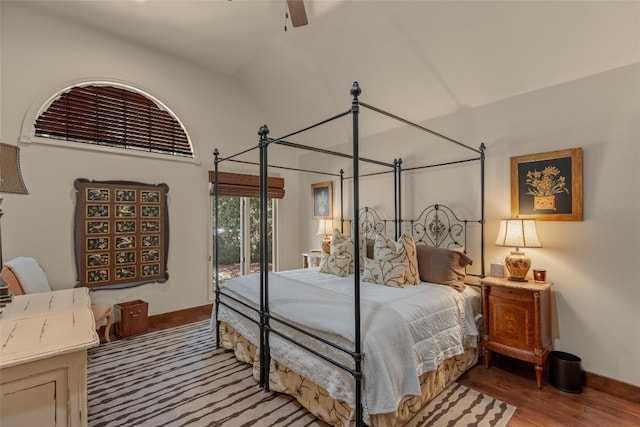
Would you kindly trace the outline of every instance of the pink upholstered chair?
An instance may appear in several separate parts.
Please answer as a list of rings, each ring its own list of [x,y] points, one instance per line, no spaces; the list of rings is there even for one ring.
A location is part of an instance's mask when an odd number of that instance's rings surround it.
[[[19,257],[8,261],[2,269],[1,275],[2,279],[9,285],[11,292],[15,295],[19,295],[51,291],[45,271],[34,258],[23,257]],[[97,331],[105,321],[106,323],[104,338],[106,342],[110,342],[110,329],[112,325],[112,307],[107,305],[97,305],[92,303],[91,306],[95,321]]]

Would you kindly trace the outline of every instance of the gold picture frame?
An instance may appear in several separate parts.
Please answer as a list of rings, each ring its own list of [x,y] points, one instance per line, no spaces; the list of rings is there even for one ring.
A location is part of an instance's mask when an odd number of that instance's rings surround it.
[[[322,183],[311,184],[312,200],[312,215],[313,219],[325,219],[332,218],[333,206],[333,199],[332,182],[322,182]]]
[[[511,215],[515,218],[531,219],[551,221],[583,221],[583,151],[581,147],[542,153],[511,157]]]

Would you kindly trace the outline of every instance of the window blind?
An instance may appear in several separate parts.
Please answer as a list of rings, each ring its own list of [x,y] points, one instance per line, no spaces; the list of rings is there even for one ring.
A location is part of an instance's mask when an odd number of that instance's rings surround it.
[[[60,95],[35,121],[35,136],[91,144],[101,145],[188,157],[193,157],[193,152],[188,138],[182,126],[174,116],[160,107],[151,99],[142,94],[121,87],[92,85],[92,86],[75,87]]]
[[[218,172],[219,181],[218,184],[218,196],[260,197],[259,191],[260,176],[223,172]],[[284,178],[276,177],[268,177],[268,197],[273,198],[283,198],[285,194],[284,183]],[[215,171],[209,171],[209,182],[215,185]]]

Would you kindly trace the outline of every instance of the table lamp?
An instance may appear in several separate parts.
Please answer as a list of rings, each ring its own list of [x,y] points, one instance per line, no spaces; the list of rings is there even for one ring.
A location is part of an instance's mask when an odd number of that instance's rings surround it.
[[[27,190],[21,175],[19,157],[19,147],[8,144],[0,143],[0,219],[3,213],[2,208],[2,193],[24,194],[28,194]],[[0,276],[0,308],[11,302],[13,296],[9,288],[8,284],[3,281]],[[1,230],[0,228],[0,272],[3,266]],[[0,317],[3,311],[0,309]]]
[[[330,237],[333,233],[333,220],[329,218],[330,219],[319,219],[319,224],[318,229],[316,235],[324,236],[321,243],[322,251],[326,253],[330,253]]]
[[[538,237],[537,233],[535,220],[529,219],[501,219],[498,235],[495,244],[499,246],[515,247],[515,251],[512,251],[505,259],[505,265],[509,273],[509,280],[523,282],[527,281],[526,276],[531,266],[531,260],[522,252],[518,249],[528,247],[543,247]]]

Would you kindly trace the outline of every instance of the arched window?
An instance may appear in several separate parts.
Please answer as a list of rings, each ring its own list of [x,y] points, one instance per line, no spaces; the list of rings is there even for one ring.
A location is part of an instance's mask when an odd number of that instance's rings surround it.
[[[112,84],[85,84],[72,87],[62,92],[45,107],[35,120],[35,137],[152,153],[156,153],[189,158],[193,158],[194,154],[190,140],[184,128],[177,118],[161,104],[145,94],[128,87]]]

